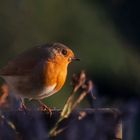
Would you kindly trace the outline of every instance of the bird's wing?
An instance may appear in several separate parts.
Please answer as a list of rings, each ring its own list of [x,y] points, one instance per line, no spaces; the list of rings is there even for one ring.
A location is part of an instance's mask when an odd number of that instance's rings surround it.
[[[9,62],[6,66],[1,69],[0,70],[0,75],[3,76],[21,75],[26,75],[33,72],[33,69],[42,61],[46,60],[49,55],[47,51],[47,48],[41,47],[35,47],[21,54],[13,60]]]

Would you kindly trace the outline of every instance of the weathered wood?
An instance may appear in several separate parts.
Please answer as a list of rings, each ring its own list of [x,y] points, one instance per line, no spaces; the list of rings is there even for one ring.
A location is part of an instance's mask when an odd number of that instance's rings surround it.
[[[119,110],[111,108],[102,108],[98,109],[82,109],[76,110],[71,114],[69,118],[64,120],[60,125],[60,129],[61,133],[59,133],[56,137],[50,138],[49,136],[49,132],[55,125],[55,124],[59,118],[61,110],[53,110],[53,113],[51,117],[50,116],[47,112],[35,111],[29,111],[25,112],[21,111],[1,111],[0,124],[0,140],[29,140],[45,140],[50,139],[71,140],[113,140],[122,139],[122,133],[121,114]]]

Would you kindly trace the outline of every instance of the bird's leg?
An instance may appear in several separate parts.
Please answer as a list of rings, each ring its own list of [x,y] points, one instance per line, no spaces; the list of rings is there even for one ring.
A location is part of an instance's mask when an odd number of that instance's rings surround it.
[[[24,98],[21,98],[20,96],[20,105],[19,110],[21,111],[25,111],[26,113],[27,109],[27,108],[24,102]]]
[[[40,100],[38,100],[39,104],[41,105],[41,109],[42,111],[46,111],[46,109],[49,113],[51,117],[52,114],[52,112],[51,108],[50,108]]]

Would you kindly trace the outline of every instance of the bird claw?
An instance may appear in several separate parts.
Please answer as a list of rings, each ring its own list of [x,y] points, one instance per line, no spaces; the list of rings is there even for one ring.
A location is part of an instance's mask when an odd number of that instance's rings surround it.
[[[23,112],[27,113],[27,109],[28,110],[25,104],[21,103],[19,109],[17,110],[21,111],[25,111]]]
[[[43,111],[48,111],[48,112],[51,118],[52,115],[52,111],[51,108],[50,108],[45,104],[39,100],[37,101],[39,102],[41,106],[40,110]]]
[[[48,106],[44,104],[45,105],[41,105],[41,111],[48,111],[49,114],[51,118],[52,114],[52,111]]]

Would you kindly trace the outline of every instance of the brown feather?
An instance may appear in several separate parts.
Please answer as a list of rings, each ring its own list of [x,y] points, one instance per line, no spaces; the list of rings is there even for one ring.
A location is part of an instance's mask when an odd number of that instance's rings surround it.
[[[47,52],[50,50],[46,49],[51,46],[48,45],[43,45],[45,46],[41,46],[35,47],[21,54],[13,60],[10,61],[6,66],[1,69],[0,70],[0,75],[3,76],[20,75],[26,75],[32,72],[35,67],[42,61],[44,61],[48,59],[50,57],[51,57],[50,53]]]

